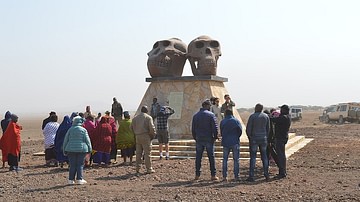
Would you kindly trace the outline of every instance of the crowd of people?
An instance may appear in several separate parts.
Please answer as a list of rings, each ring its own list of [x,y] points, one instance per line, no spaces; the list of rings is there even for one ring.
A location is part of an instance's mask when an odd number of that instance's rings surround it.
[[[74,112],[69,116],[64,116],[63,120],[59,125],[57,113],[52,111],[47,118],[43,120],[42,127],[44,138],[45,162],[46,166],[60,166],[69,165],[68,184],[87,184],[83,176],[83,169],[87,166],[107,166],[112,163],[116,163],[117,150],[120,149],[124,164],[133,164],[133,155],[136,155],[136,175],[139,175],[143,161],[146,169],[146,173],[150,174],[155,172],[151,164],[151,152],[152,140],[157,138],[159,145],[159,159],[169,160],[169,136],[168,119],[176,111],[168,106],[161,106],[155,97],[149,110],[146,105],[142,106],[139,114],[131,120],[129,111],[124,111],[118,100],[114,97],[111,111],[106,111],[104,116],[99,112],[96,117],[92,112],[90,106],[86,106],[85,113]],[[220,106],[219,98],[213,97],[203,102],[200,110],[193,116],[192,121],[191,133],[196,143],[195,180],[200,179],[202,157],[205,149],[210,163],[211,180],[217,180],[214,150],[215,141],[220,140],[223,150],[222,176],[224,181],[228,181],[227,166],[230,152],[232,152],[234,164],[234,179],[239,180],[240,139],[243,129],[239,120],[234,116],[233,111],[235,104],[228,95],[224,95],[225,102]],[[288,138],[288,133],[291,122],[289,115],[289,108],[286,104],[280,107],[280,114],[274,108],[270,111],[263,110],[263,105],[256,104],[255,111],[248,119],[246,130],[249,141],[250,159],[249,174],[247,181],[253,182],[255,178],[254,173],[257,149],[260,149],[265,180],[269,180],[269,159],[273,158],[279,169],[279,173],[275,178],[280,179],[286,177],[286,163],[285,148]],[[3,168],[8,161],[10,171],[22,171],[19,166],[21,145],[20,134],[22,127],[17,123],[18,117],[8,111],[1,123],[3,134],[0,140],[0,148],[2,152]],[[163,145],[165,149],[165,156],[163,152]]]

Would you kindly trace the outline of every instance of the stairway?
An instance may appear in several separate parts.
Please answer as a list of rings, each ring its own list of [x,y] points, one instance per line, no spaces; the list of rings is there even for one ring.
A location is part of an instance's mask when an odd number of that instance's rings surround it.
[[[170,140],[169,144],[169,148],[170,158],[173,159],[196,158],[196,144],[194,140],[182,140],[178,139],[176,140]],[[303,136],[298,136],[294,133],[290,133],[288,142],[286,145],[286,153],[288,157],[311,141],[313,139],[308,139]],[[240,141],[240,159],[249,159],[250,157],[248,141]],[[223,157],[221,142],[216,140],[215,145],[215,159],[222,159],[222,155]],[[159,146],[157,140],[153,140],[153,144],[151,153],[153,158],[159,158],[159,149],[158,151]],[[260,153],[258,149],[257,158],[260,158]],[[232,154],[231,152],[228,159],[232,159]],[[207,156],[206,152],[205,150],[203,156]],[[163,145],[163,153],[165,153],[165,149]]]

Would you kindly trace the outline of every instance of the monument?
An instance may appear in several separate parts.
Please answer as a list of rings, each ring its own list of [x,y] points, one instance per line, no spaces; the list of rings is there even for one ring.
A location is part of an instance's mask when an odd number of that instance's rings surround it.
[[[175,109],[175,113],[168,120],[170,139],[192,139],[191,130],[192,117],[200,108],[203,101],[212,97],[219,97],[221,105],[224,101],[224,95],[229,94],[225,87],[224,83],[229,79],[217,76],[217,62],[221,54],[221,48],[219,42],[207,36],[200,36],[191,41],[188,47],[179,38],[173,38],[155,42],[152,49],[148,54],[148,68],[151,78],[146,78],[146,82],[151,82],[138,108],[137,113],[138,114],[142,105],[151,106],[154,96],[158,99],[159,104],[169,106]],[[188,58],[194,76],[182,76],[185,63]],[[241,120],[237,110],[234,110],[234,116]],[[247,140],[246,135],[242,135]]]

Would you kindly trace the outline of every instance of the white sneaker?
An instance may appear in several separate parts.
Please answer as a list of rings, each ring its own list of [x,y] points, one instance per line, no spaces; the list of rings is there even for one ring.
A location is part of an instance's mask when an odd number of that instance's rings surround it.
[[[68,184],[71,185],[75,184],[75,181],[73,180],[68,180]]]
[[[79,181],[78,179],[77,184],[82,185],[87,183],[88,182],[83,179],[80,180]]]

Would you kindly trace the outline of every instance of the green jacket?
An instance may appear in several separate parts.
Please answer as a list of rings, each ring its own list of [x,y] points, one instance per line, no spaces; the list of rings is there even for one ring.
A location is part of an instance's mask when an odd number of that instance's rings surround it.
[[[64,153],[70,152],[89,153],[92,151],[92,147],[89,136],[87,131],[82,125],[84,121],[84,119],[79,116],[78,116],[73,119],[73,123],[71,128],[66,133],[63,145],[63,149]]]

